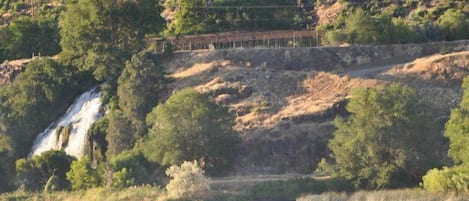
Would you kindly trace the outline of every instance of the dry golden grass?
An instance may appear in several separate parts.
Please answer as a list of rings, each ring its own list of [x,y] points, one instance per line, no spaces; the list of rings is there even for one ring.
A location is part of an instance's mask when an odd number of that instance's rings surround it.
[[[469,195],[442,194],[438,194],[430,193],[426,191],[418,189],[401,189],[399,190],[391,190],[369,191],[360,191],[352,194],[340,193],[334,193],[330,192],[318,195],[305,195],[300,197],[295,200],[300,201],[469,201]]]

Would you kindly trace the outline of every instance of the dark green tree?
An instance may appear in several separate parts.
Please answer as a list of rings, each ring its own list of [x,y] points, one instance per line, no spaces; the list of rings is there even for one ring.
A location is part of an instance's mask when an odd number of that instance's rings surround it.
[[[53,19],[45,18],[37,18],[21,17],[13,21],[12,21],[10,25],[5,28],[0,29],[0,38],[2,42],[0,57],[0,63],[4,60],[8,59],[29,58],[33,55],[53,55],[60,52],[58,28],[56,23]]]
[[[143,152],[147,158],[162,165],[170,165],[179,164],[185,161],[200,160],[205,164],[205,168],[212,174],[228,166],[235,150],[235,146],[240,140],[236,133],[231,127],[234,125],[233,118],[226,109],[212,102],[206,95],[200,94],[192,89],[184,89],[174,94],[167,100],[165,104],[158,105],[148,116],[148,125],[152,127],[149,132],[148,139],[142,143]]]
[[[115,110],[110,112],[107,116],[109,122],[108,127],[106,131],[107,150],[106,154],[108,159],[112,158],[112,157],[117,155],[123,151],[131,149],[136,141],[136,135],[135,130],[129,117],[125,115],[121,110]]]
[[[150,111],[153,106],[157,104],[162,95],[165,91],[168,80],[165,76],[167,75],[164,69],[161,65],[156,64],[152,57],[151,53],[145,51],[136,54],[127,62],[118,80],[118,86],[117,93],[119,100],[119,106],[126,115],[132,120],[138,136],[143,136],[146,131],[145,120],[146,114]]]
[[[51,178],[52,177],[58,177],[54,178],[53,189],[57,190],[61,190],[68,189],[70,184],[66,177],[66,173],[70,170],[70,166],[74,158],[61,151],[52,150],[42,153],[41,155],[26,159],[19,159],[16,163],[16,170],[18,178],[18,183],[26,189],[29,190],[43,190],[46,185]]]
[[[119,188],[132,186],[137,185],[154,183],[155,181],[151,175],[151,170],[154,169],[148,160],[140,153],[134,150],[127,150],[112,158],[110,162],[113,174],[112,185],[114,187],[119,187]]]
[[[82,68],[92,70],[96,78],[100,80],[111,80],[115,81],[119,75],[126,60],[133,54],[141,50],[144,46],[144,38],[146,34],[157,33],[163,29],[164,22],[160,14],[161,9],[158,5],[158,1],[150,0],[137,0],[133,1],[115,0],[81,0],[68,3],[66,10],[61,17],[59,22],[62,48],[64,57]]]
[[[298,7],[296,1],[284,0],[271,0],[267,1],[255,0],[219,0],[215,1],[205,0],[167,0],[165,4],[166,9],[175,11],[174,17],[168,26],[167,32],[171,35],[177,35],[196,34],[226,31],[237,31],[241,30],[246,31],[272,30],[293,29],[304,28],[304,14],[302,8]]]
[[[427,108],[412,88],[398,85],[392,85],[385,87],[381,86],[376,88],[359,89],[352,91],[352,98],[346,109],[352,114],[348,119],[337,118],[334,123],[337,128],[329,144],[333,161],[332,166],[334,175],[344,177],[352,181],[357,188],[378,188],[411,185],[417,184],[424,173],[430,168],[435,166],[438,160],[434,154],[438,149],[439,132],[435,127]]]
[[[13,180],[13,169],[12,164],[13,164],[12,160],[10,156],[12,152],[12,149],[11,142],[8,136],[3,133],[3,127],[1,121],[0,122],[0,180],[5,182],[0,183],[0,192],[5,192],[9,190],[10,190],[11,181]]]

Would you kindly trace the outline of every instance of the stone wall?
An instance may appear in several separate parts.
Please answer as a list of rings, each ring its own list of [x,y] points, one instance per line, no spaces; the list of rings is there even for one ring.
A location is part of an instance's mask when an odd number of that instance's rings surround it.
[[[234,49],[223,49],[212,51],[202,51],[182,52],[174,53],[174,57],[168,65],[175,65],[175,67],[185,66],[189,67],[194,64],[214,61],[219,60],[228,60],[232,62],[254,67],[262,65],[270,69],[287,70],[313,70],[336,71],[384,65],[404,63],[417,58],[438,53],[442,53],[456,51],[469,50],[469,40],[462,41],[438,42],[415,44],[391,45],[380,45],[376,46],[368,45],[355,45],[343,47],[329,47],[297,48],[281,48],[277,49],[265,48],[260,48],[244,49],[240,48]]]

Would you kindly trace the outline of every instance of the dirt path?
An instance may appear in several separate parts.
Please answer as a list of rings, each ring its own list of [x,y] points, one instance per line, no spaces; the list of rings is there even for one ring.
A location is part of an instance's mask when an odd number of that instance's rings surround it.
[[[346,72],[350,77],[362,77],[370,75],[384,71],[388,70],[396,66],[401,64],[393,64],[391,65],[379,66],[366,68],[352,71]]]
[[[222,184],[243,183],[241,182],[253,183],[257,182],[276,181],[284,181],[292,179],[303,179],[307,178],[322,179],[326,179],[323,177],[317,177],[312,174],[305,174],[307,175],[299,174],[281,174],[279,175],[252,175],[242,176],[226,177],[214,178],[209,182],[213,185]]]

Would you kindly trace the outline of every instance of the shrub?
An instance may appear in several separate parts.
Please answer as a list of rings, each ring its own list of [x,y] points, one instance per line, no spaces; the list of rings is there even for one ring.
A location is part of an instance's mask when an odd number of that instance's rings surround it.
[[[111,159],[111,165],[113,173],[113,177],[112,186],[115,187],[121,188],[135,185],[146,184],[153,182],[150,172],[150,164],[146,158],[142,154],[135,151],[125,151]]]
[[[422,184],[425,189],[432,192],[450,192],[465,193],[469,193],[469,166],[459,166],[455,167],[448,168],[446,167],[441,170],[435,169],[430,170],[423,178]]]
[[[70,169],[70,165],[74,158],[61,151],[52,150],[52,151],[43,152],[41,155],[32,158],[26,159],[19,159],[16,163],[16,168],[18,179],[18,183],[23,186],[27,190],[41,190],[45,187],[47,183],[50,183],[48,189],[53,190],[61,190],[69,188],[69,182],[66,178],[66,174]]]
[[[83,158],[77,161],[72,162],[71,166],[70,171],[66,173],[67,178],[71,183],[73,191],[74,190],[80,190],[87,189],[99,186],[101,183],[102,179],[101,174],[99,170],[98,171],[96,166],[94,169],[91,165],[91,160],[87,157],[83,157]]]
[[[469,20],[466,14],[461,11],[462,10],[448,9],[443,15],[438,18],[438,23],[447,40],[454,40],[465,39],[469,38]]]
[[[169,198],[178,199],[189,199],[193,200],[202,199],[208,197],[210,193],[209,179],[204,176],[204,170],[200,166],[197,161],[190,162],[186,161],[179,166],[172,166],[166,170],[166,175],[172,178],[166,187],[167,192]]]

